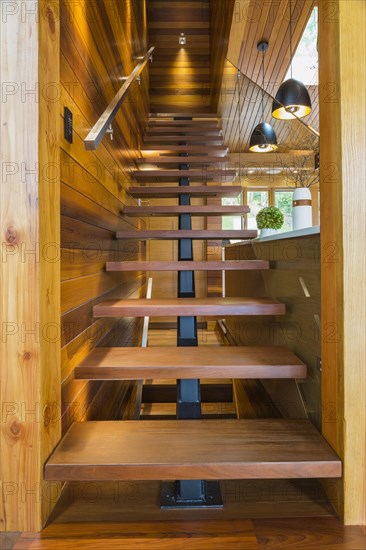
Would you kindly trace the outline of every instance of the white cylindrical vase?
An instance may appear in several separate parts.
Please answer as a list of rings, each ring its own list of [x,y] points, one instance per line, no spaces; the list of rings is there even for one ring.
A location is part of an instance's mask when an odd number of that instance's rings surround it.
[[[303,229],[312,226],[312,210],[311,193],[309,188],[301,188],[303,187],[294,189],[293,198],[293,209],[292,213],[293,225],[293,230]]]
[[[277,231],[276,229],[268,228],[262,228],[260,231],[260,237],[265,237],[269,236],[274,235],[278,232]]]

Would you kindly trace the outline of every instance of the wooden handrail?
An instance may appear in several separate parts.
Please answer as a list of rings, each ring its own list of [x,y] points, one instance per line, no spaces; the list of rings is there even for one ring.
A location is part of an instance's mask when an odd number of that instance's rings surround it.
[[[120,107],[126,98],[130,87],[133,82],[141,73],[150,59],[155,48],[152,46],[127,78],[116,95],[90,131],[84,141],[85,149],[88,150],[94,150],[98,147],[108,128],[115,117]]]

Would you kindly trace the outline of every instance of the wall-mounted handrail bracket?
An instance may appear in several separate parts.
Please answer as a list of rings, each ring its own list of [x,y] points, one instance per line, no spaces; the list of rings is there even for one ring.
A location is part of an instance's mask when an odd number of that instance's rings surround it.
[[[85,149],[88,150],[95,150],[98,146],[103,138],[122,104],[126,98],[129,92],[131,84],[140,77],[140,75],[149,61],[155,48],[152,46],[142,59],[126,79],[118,92],[90,131],[84,141]]]

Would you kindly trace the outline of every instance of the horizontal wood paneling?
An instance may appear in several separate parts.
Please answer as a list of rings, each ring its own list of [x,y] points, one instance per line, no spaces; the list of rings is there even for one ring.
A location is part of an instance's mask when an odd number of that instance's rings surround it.
[[[98,396],[109,395],[111,399],[121,398],[128,391],[128,384],[117,384],[115,389],[100,382],[74,381],[73,369],[99,342],[114,331],[115,321],[94,318],[91,309],[103,299],[137,297],[141,295],[145,279],[143,273],[115,274],[105,273],[105,264],[115,258],[136,260],[145,258],[145,246],[141,243],[116,241],[115,236],[116,230],[133,230],[145,226],[139,219],[125,220],[121,214],[124,206],[136,204],[127,193],[132,180],[129,173],[134,165],[149,109],[148,96],[149,81],[148,70],[143,71],[141,85],[133,84],[128,98],[113,121],[114,137],[112,142],[107,135],[96,151],[86,151],[83,142],[88,132],[121,86],[121,77],[129,75],[138,61],[134,58],[147,52],[145,0],[102,0],[91,3],[85,0],[74,4],[61,0],[61,82],[62,100],[59,113],[62,129],[65,105],[73,112],[74,132],[72,145],[61,137],[61,273],[62,347],[62,427],[65,431],[73,421],[99,417],[93,405]],[[117,345],[128,345],[122,330]],[[139,331],[140,323],[129,324],[129,330]],[[109,406],[110,412],[116,408],[113,402]]]
[[[150,88],[151,112],[190,112],[194,111],[205,112],[210,111],[211,91],[210,66],[210,33],[209,0],[203,0],[191,2],[183,1],[172,2],[168,0],[149,0],[148,9],[149,41],[151,45],[156,47],[153,65],[151,69]],[[179,46],[178,39],[180,32],[185,32],[187,43],[184,47]]]

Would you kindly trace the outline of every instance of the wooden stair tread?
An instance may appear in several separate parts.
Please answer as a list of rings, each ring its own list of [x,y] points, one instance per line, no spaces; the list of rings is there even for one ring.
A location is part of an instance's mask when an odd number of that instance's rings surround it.
[[[201,165],[206,166],[210,164],[227,163],[230,161],[230,157],[216,157],[206,156],[191,156],[187,157],[171,156],[158,156],[143,158],[139,158],[135,160],[137,164],[145,165],[146,164],[184,164],[186,163],[190,165],[197,164]]]
[[[231,261],[133,261],[111,262],[106,262],[106,271],[115,271],[212,271],[265,270],[269,269],[269,262],[262,260],[243,260],[237,261],[233,260]]]
[[[138,231],[119,231],[116,235],[117,239],[128,239],[149,240],[153,239],[164,240],[174,240],[184,238],[188,238],[196,240],[209,240],[213,239],[224,240],[228,239],[230,240],[251,239],[257,237],[257,230],[140,230]]]
[[[174,128],[186,127],[215,128],[219,128],[218,120],[206,119],[208,120],[166,120],[162,119],[158,120],[151,120],[151,118],[148,122],[148,128],[159,127],[165,127]]]
[[[306,378],[306,365],[289,350],[283,347],[203,346],[199,347],[185,348],[183,353],[175,347],[122,348],[94,348],[91,352],[75,370],[75,377],[84,379],[115,380],[171,379],[210,378],[276,379],[281,378]]]
[[[310,422],[306,420],[226,420],[169,420],[75,422],[62,440],[45,465],[45,479],[55,481],[128,480],[225,479],[324,478],[341,476],[341,462],[335,453]]]
[[[193,216],[222,216],[235,214],[236,215],[242,215],[250,211],[248,206],[223,206],[213,205],[211,206],[125,206],[122,211],[122,214],[132,217],[153,216],[171,217],[183,214],[189,214]]]
[[[140,170],[132,171],[131,174],[137,181],[153,179],[173,181],[179,178],[188,178],[192,181],[212,181],[214,180],[219,182],[232,181],[236,176],[236,169],[215,169],[211,170],[199,169],[179,170],[169,169],[153,169],[151,170]]]
[[[209,113],[200,113],[196,112],[188,113],[184,112],[164,113],[156,112],[158,113],[149,113],[149,120],[154,119],[159,119],[164,118],[162,119],[181,117],[186,117],[203,119],[218,120],[217,112]]]
[[[167,135],[161,134],[157,136],[151,135],[146,135],[143,141],[144,147],[151,146],[153,147],[156,143],[163,144],[167,142],[169,145],[177,143],[178,144],[181,142],[194,144],[199,143],[210,145],[223,145],[223,138],[220,136],[210,136],[197,134],[195,135],[188,135],[190,134],[182,135],[177,134],[175,135]]]
[[[141,408],[141,417],[152,416],[166,416],[175,417],[176,413],[176,403],[142,403]],[[202,415],[209,417],[212,415],[218,416],[219,415],[224,415],[236,416],[236,408],[234,402],[216,402],[214,403],[202,403]]]
[[[110,300],[94,306],[93,311],[95,317],[136,317],[155,316],[159,317],[172,316],[201,316],[244,315],[284,315],[286,311],[285,305],[269,298],[251,298],[235,297],[221,298],[215,297],[213,298],[185,298],[163,299],[138,299]]]
[[[227,147],[212,145],[208,146],[196,145],[186,145],[182,146],[178,145],[172,145],[168,146],[164,145],[154,145],[152,148],[142,147],[140,151],[142,155],[147,154],[151,154],[152,151],[165,151],[166,153],[173,152],[180,152],[185,153],[195,152],[200,154],[207,153],[213,155],[225,156],[229,152]]]
[[[174,137],[187,134],[194,136],[198,135],[201,136],[215,136],[219,138],[222,137],[222,130],[219,128],[201,128],[199,124],[197,127],[193,126],[182,126],[174,130]],[[172,135],[172,127],[151,127],[147,126],[145,134],[145,138],[148,138],[152,136],[159,136]]]
[[[190,195],[193,197],[217,197],[215,196],[236,197],[242,192],[242,186],[229,186],[231,185],[213,186],[209,185],[205,186],[178,186],[172,187],[173,186],[165,187],[130,187],[129,192],[130,195],[135,198],[175,198],[181,195]]]

